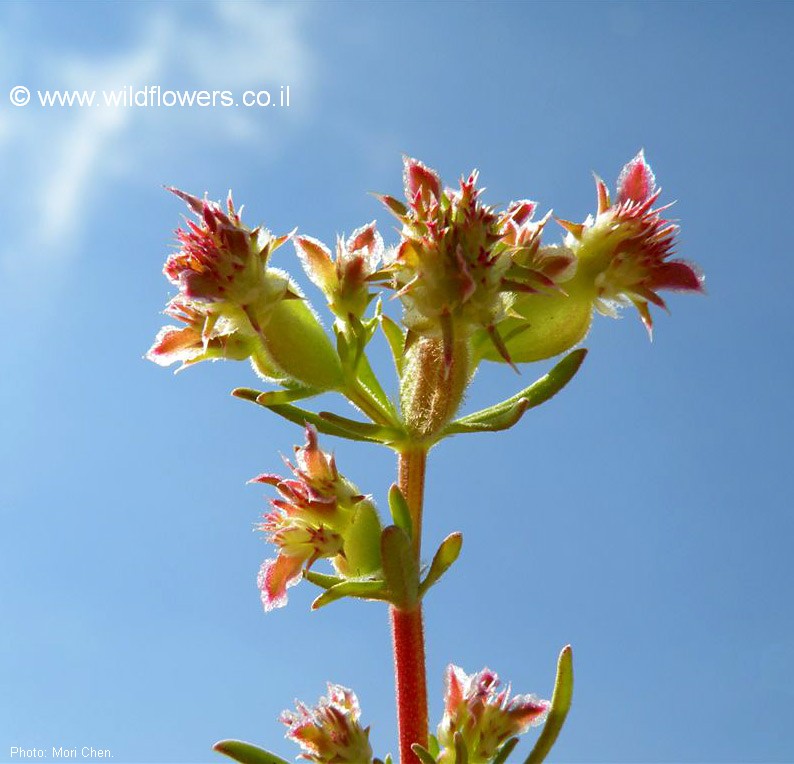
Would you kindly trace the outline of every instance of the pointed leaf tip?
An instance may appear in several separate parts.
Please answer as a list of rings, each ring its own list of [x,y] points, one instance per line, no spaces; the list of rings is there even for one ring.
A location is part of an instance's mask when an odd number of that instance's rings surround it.
[[[549,713],[542,731],[524,764],[539,764],[544,761],[557,739],[570,709],[572,701],[574,679],[573,674],[572,651],[571,645],[567,645],[562,650],[558,659],[556,679]]]
[[[287,761],[278,756],[251,744],[242,741],[232,740],[223,740],[218,742],[213,746],[213,750],[226,756],[242,764],[288,764]]]

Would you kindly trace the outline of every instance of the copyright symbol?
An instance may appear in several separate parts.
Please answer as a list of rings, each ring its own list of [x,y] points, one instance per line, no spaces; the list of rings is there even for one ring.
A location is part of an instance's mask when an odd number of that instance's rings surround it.
[[[24,86],[19,85],[12,88],[9,94],[10,102],[15,106],[21,107],[27,105],[31,97],[30,91]]]

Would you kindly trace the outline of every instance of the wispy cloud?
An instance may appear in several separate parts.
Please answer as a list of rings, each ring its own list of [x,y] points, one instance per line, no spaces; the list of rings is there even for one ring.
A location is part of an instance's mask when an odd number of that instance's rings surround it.
[[[305,107],[285,110],[276,118],[257,109],[217,108],[209,110],[108,107],[102,104],[89,108],[43,108],[32,102],[27,108],[14,108],[4,103],[0,116],[0,166],[6,167],[4,182],[12,181],[13,191],[6,202],[7,212],[19,220],[35,221],[35,225],[16,226],[0,252],[0,275],[7,281],[37,265],[57,265],[78,249],[83,226],[91,223],[91,199],[100,198],[103,188],[122,177],[133,178],[141,164],[155,162],[166,152],[184,152],[187,157],[216,142],[256,142],[259,157],[263,147],[274,146],[308,116]],[[315,69],[304,31],[306,7],[299,4],[269,5],[219,2],[195,12],[195,5],[157,6],[157,12],[145,14],[142,30],[112,50],[83,51],[61,45],[54,39],[13,40],[8,31],[0,33],[0,64],[23,59],[27,63],[5,68],[15,80],[4,85],[29,84],[29,88],[110,91],[132,86],[135,90],[156,84],[177,90],[257,90],[285,83],[305,95],[312,87]],[[14,56],[14,44],[26,46],[24,59]],[[168,146],[164,146],[163,131],[167,125]]]

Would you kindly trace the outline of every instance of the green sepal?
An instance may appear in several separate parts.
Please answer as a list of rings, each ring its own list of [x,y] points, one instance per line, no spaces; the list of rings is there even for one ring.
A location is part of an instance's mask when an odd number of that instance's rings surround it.
[[[495,405],[454,421],[444,429],[443,435],[472,432],[494,431],[509,428],[519,420],[525,411],[544,403],[558,393],[573,377],[580,367],[588,351],[582,348],[569,353],[546,374],[531,385],[515,395]]]
[[[550,711],[541,733],[524,764],[539,764],[543,762],[556,741],[570,709],[572,701],[574,679],[573,675],[572,652],[571,646],[567,645],[560,653]]]
[[[234,740],[224,740],[216,743],[213,747],[214,750],[242,764],[288,764],[288,762],[272,753],[245,742]]]
[[[384,759],[374,758],[373,760],[373,764],[394,764],[392,759],[391,754],[387,754]]]
[[[288,420],[302,427],[308,424],[314,425],[319,432],[330,435],[357,441],[370,442],[382,442],[380,441],[342,427],[315,413],[290,404],[273,404],[263,403],[259,401],[260,392],[247,388],[238,388],[232,391],[233,396],[256,403],[270,410]]]
[[[364,499],[357,503],[354,516],[344,533],[343,555],[336,558],[335,564],[336,570],[347,578],[359,578],[370,575],[381,569],[380,544],[380,536],[382,529],[381,521],[375,508],[371,501]]]
[[[402,375],[403,363],[405,347],[405,336],[401,328],[390,318],[384,314],[380,314],[379,319],[380,325],[391,351],[398,377]]]
[[[437,764],[436,758],[426,748],[415,742],[411,747],[414,753],[422,764]]]
[[[500,749],[495,757],[490,764],[504,764],[507,760],[509,756],[515,748],[519,741],[519,737],[513,737],[508,740]]]
[[[321,588],[326,590],[345,581],[340,577],[332,575],[320,573],[309,569],[303,569],[303,577],[310,582]]]
[[[457,559],[461,550],[463,538],[461,533],[456,532],[449,535],[440,545],[432,561],[431,565],[425,578],[419,588],[419,596],[423,598],[428,589],[438,581]]]
[[[330,412],[323,411],[319,413],[320,419],[344,431],[357,436],[361,439],[386,444],[396,442],[405,436],[399,428],[355,420]]]
[[[405,532],[409,539],[413,537],[413,524],[409,507],[405,498],[401,490],[397,484],[392,484],[388,496],[389,507],[394,524],[399,527]]]
[[[300,387],[275,391],[259,391],[249,388],[238,388],[232,392],[234,396],[255,402],[267,407],[280,404],[285,404],[319,395],[323,391],[312,388]]]
[[[390,594],[390,600],[399,608],[408,610],[414,606],[418,599],[418,570],[410,539],[402,528],[393,525],[385,528],[381,536],[381,551],[384,575]]]
[[[455,732],[454,738],[455,756],[455,764],[468,764],[468,759],[469,761],[467,746],[460,732]]]
[[[389,598],[386,592],[386,583],[381,580],[348,580],[331,587],[313,601],[311,609],[316,610],[344,597],[351,597],[374,600],[388,600]]]

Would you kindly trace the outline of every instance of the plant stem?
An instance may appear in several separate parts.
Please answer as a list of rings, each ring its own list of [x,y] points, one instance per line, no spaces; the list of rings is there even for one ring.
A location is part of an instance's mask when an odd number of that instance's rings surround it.
[[[420,602],[410,610],[401,610],[393,606],[391,611],[397,702],[400,760],[401,764],[419,764],[419,760],[410,748],[415,742],[427,748],[428,740],[428,720],[425,654],[422,607]],[[427,450],[415,449],[400,453],[398,459],[398,484],[408,504],[413,526],[413,549],[418,563],[421,550],[422,513]]]

